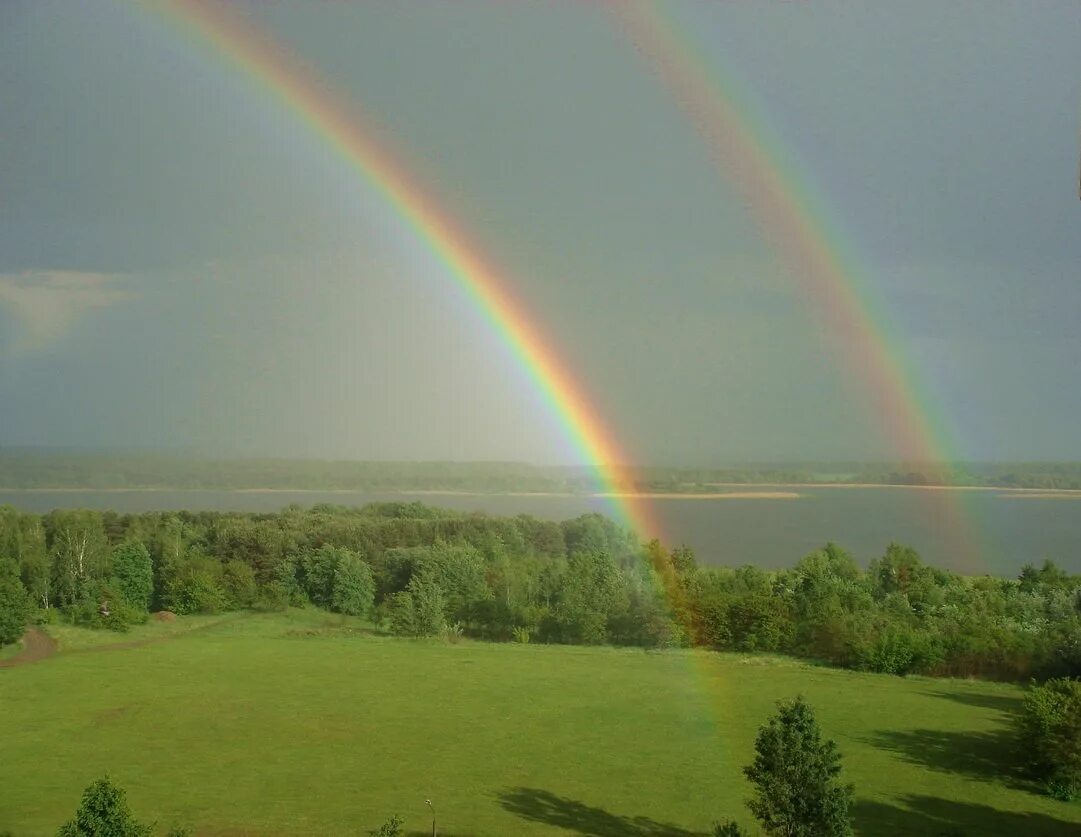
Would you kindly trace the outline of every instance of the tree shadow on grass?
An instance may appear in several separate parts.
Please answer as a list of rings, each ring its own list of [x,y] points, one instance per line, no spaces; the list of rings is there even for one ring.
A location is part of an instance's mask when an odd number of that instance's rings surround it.
[[[903,807],[878,802],[857,801],[852,808],[855,830],[858,835],[930,835],[934,837],[991,837],[998,834],[1007,837],[1076,837],[1081,831],[1081,823],[1070,823],[1044,814],[1002,811],[986,805],[955,802],[939,798],[919,795],[910,795],[900,798]]]
[[[973,692],[930,691],[926,693],[930,696],[950,700],[970,706],[995,710],[1008,715],[1012,715],[1019,711],[1023,700],[1018,696]]]
[[[523,819],[563,828],[587,837],[704,837],[704,833],[687,830],[673,824],[659,822],[646,817],[632,817],[620,816],[575,800],[558,796],[548,791],[530,788],[519,787],[506,790],[499,796],[501,807]]]
[[[880,731],[865,741],[872,746],[897,754],[907,762],[938,771],[984,781],[1000,783],[1012,788],[1030,790],[1034,787],[1023,776],[1019,768],[1023,760],[1018,752],[1015,735],[1008,727],[986,732],[956,732],[939,730],[919,729],[907,731]]]

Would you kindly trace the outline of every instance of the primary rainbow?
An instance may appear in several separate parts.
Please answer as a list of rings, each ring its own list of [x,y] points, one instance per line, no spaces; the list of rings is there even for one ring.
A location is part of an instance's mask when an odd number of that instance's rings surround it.
[[[355,101],[343,102],[307,68],[302,66],[249,16],[242,16],[224,4],[195,0],[173,0],[157,6],[174,22],[196,38],[215,47],[219,56],[242,72],[294,114],[339,155],[363,181],[380,194],[472,300],[530,376],[581,457],[597,469],[602,486],[617,517],[642,537],[658,537],[660,530],[644,498],[636,497],[622,466],[630,464],[609,427],[604,424],[566,365],[513,293],[513,288],[436,200],[376,138],[376,133]]]
[[[700,135],[721,174],[735,186],[755,216],[767,241],[786,260],[789,274],[820,319],[824,330],[845,336],[848,352],[838,353],[854,389],[854,400],[869,399],[884,438],[903,460],[922,465],[948,462],[952,446],[946,422],[932,408],[932,399],[917,386],[918,376],[907,366],[903,344],[896,338],[890,317],[867,280],[870,273],[830,207],[759,109],[751,96],[725,68],[707,64],[694,45],[692,35],[682,30],[666,3],[623,0],[607,6],[613,18]],[[955,491],[954,502],[942,505],[948,518],[940,521],[959,557],[976,567],[982,565],[969,516],[962,507],[963,497]]]

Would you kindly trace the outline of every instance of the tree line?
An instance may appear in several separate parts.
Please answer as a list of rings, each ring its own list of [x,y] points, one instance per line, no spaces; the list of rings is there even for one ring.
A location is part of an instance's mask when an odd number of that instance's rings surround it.
[[[9,449],[0,451],[0,489],[82,488],[91,490],[155,488],[226,490],[259,488],[289,490],[384,492],[419,490],[436,490],[493,493],[514,491],[589,493],[604,489],[594,467],[542,466],[511,462],[379,462],[249,458],[222,460],[156,453],[83,453]],[[724,484],[784,483],[987,486],[1057,490],[1081,490],[1081,462],[949,462],[945,463],[807,462],[750,462],[716,467],[622,466],[612,475],[624,489],[648,492],[712,492]]]
[[[450,633],[497,641],[633,645],[782,653],[861,670],[1015,680],[1081,675],[1081,575],[1070,575],[1052,563],[1025,567],[1018,577],[963,576],[929,566],[910,548],[894,544],[864,569],[843,549],[829,543],[784,570],[699,566],[690,548],[645,544],[603,516],[591,514],[560,522],[447,511],[416,503],[379,503],[356,509],[320,504],[307,510],[293,506],[276,513],[165,512],[136,514],[74,510],[35,515],[0,506],[0,644],[17,640],[26,623],[62,619],[81,625],[121,630],[160,609],[183,614],[310,605],[376,620],[398,635],[429,636]]]

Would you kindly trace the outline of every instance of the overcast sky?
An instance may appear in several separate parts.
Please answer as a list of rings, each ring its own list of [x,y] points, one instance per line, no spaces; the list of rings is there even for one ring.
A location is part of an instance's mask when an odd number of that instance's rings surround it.
[[[396,214],[293,113],[161,17],[127,3],[7,2],[0,4],[0,445],[196,448],[210,453],[351,458],[573,460],[578,456],[510,352]],[[704,465],[759,459],[889,459],[896,453],[858,391],[844,381],[835,351],[742,199],[715,167],[694,128],[598,3],[270,4],[242,7],[348,100],[356,102],[502,271],[636,462]],[[1081,459],[1081,205],[1077,193],[1081,91],[1081,3],[741,2],[667,6],[669,15],[694,34],[712,71],[738,76],[869,267],[865,279],[894,324],[900,349],[958,440],[955,457]]]

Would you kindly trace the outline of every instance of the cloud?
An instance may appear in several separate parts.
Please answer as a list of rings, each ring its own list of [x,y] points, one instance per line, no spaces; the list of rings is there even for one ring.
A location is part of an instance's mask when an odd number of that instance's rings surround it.
[[[25,352],[43,349],[62,338],[81,315],[95,309],[101,309],[135,296],[132,292],[119,287],[124,277],[110,274],[68,271],[30,271],[17,274],[0,275],[0,306],[6,307],[13,315],[16,323],[16,336],[9,345],[16,352]]]

